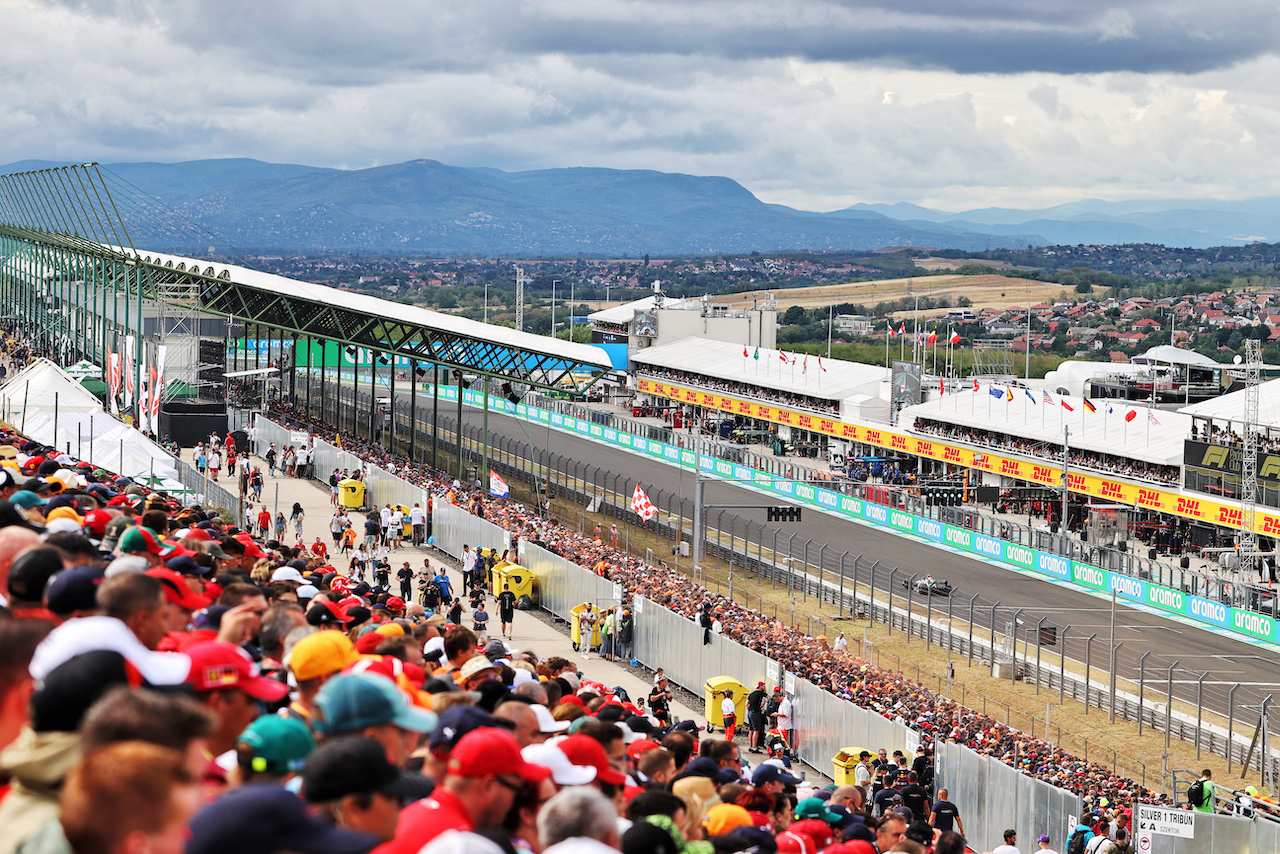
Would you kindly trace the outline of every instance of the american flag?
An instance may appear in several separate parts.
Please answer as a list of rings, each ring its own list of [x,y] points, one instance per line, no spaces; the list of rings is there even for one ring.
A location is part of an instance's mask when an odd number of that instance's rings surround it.
[[[634,512],[638,515],[646,522],[657,515],[658,511],[642,488],[637,484],[632,497],[631,506]]]

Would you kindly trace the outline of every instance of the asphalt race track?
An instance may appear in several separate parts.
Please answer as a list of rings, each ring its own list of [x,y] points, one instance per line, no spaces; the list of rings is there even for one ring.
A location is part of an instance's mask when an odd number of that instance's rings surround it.
[[[1022,620],[1034,626],[1040,617],[1048,617],[1047,625],[1069,626],[1068,653],[1074,659],[1085,661],[1084,636],[1099,633],[1092,646],[1094,681],[1099,680],[1107,662],[1106,642],[1110,635],[1111,602],[1097,597],[875,528],[805,508],[802,522],[777,525],[786,533],[797,532],[797,544],[812,537],[811,557],[822,542],[827,544],[827,577],[837,578],[831,559],[847,549],[867,562],[881,560],[881,567],[899,568],[898,580],[915,573],[946,579],[958,588],[953,614],[967,619],[968,600],[975,592],[988,602],[1000,602],[1002,619],[1006,609],[1027,608]],[[1118,673],[1121,679],[1138,679],[1138,657],[1151,650],[1146,667],[1148,685],[1163,697],[1166,672],[1175,659],[1186,669],[1211,674],[1205,681],[1205,707],[1226,713],[1226,692],[1237,683],[1262,697],[1280,688],[1280,655],[1268,648],[1119,604],[1116,613],[1116,642],[1123,642]],[[489,433],[546,446],[549,451],[635,478],[640,457],[591,440],[489,412]],[[648,485],[692,498],[692,473],[645,457],[644,481]],[[765,505],[782,501],[713,479],[706,487],[706,505]],[[1194,702],[1197,686],[1175,674],[1174,697]],[[728,510],[752,522],[753,531],[766,520],[763,507]],[[468,425],[480,425],[480,413],[469,408],[463,417]],[[945,599],[934,599],[935,616],[946,608]],[[877,586],[888,583],[888,572],[879,572]],[[710,510],[710,522],[714,524],[718,511]],[[867,581],[865,568],[860,580]]]

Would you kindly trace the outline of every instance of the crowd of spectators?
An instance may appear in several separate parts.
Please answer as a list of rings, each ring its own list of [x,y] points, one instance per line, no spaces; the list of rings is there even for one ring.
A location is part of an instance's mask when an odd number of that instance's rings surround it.
[[[656,368],[639,364],[637,370],[639,375],[662,381],[677,382],[703,389],[718,391],[743,397],[751,400],[772,403],[785,407],[801,409],[829,416],[840,414],[840,402],[835,400],[780,390],[766,386],[723,379],[686,371]],[[812,369],[817,371],[816,362]]]
[[[1062,444],[1038,441],[997,431],[977,428],[926,418],[916,418],[913,429],[917,432],[965,442],[989,448],[1042,458],[1060,463],[1062,459]],[[1137,480],[1142,480],[1175,486],[1180,485],[1180,472],[1177,466],[1159,465],[1117,455],[1099,453],[1072,448],[1070,452],[1071,466],[1120,475]]]
[[[778,620],[700,586],[671,569],[652,565],[616,549],[603,539],[579,532],[516,501],[483,497],[445,475],[398,457],[401,476],[430,491],[439,500],[450,500],[464,507],[483,499],[486,519],[512,532],[514,542],[531,541],[621,585],[629,596],[637,594],[696,621],[708,604],[723,625],[723,636],[780,661],[787,670],[851,702],[918,730],[926,740],[950,740],[1001,760],[1029,775],[1090,798],[1121,802],[1137,798],[1160,803],[1164,797],[1098,763],[1087,762],[1043,740],[1018,731],[936,693],[894,671],[877,667],[844,651],[833,650],[823,638],[810,637]],[[326,436],[335,436],[332,430],[308,423],[298,410],[275,413],[289,429],[317,429]],[[368,461],[379,466],[388,456],[379,448]],[[352,445],[367,447],[363,442],[353,442],[344,433],[342,440],[349,451]]]

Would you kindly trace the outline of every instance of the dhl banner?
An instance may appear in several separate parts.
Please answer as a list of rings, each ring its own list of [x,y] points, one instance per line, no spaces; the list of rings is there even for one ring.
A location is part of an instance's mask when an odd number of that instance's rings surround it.
[[[988,471],[1004,476],[1053,488],[1061,487],[1062,467],[1046,462],[1041,463],[953,445],[941,441],[813,415],[719,393],[707,393],[675,384],[639,378],[639,391],[645,393],[808,430],[956,465]],[[1114,502],[1159,511],[1216,525],[1239,528],[1243,520],[1243,511],[1240,506],[1151,486],[1145,486],[1092,474],[1069,471],[1068,488],[1075,492]],[[1280,516],[1259,509],[1255,514],[1255,530],[1263,535],[1280,537]]]

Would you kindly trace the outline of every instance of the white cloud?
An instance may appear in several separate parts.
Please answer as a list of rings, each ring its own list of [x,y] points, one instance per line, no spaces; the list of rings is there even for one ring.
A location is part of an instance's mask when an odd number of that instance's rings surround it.
[[[0,54],[0,159],[145,160],[244,157],[353,168],[425,157],[512,170],[580,165],[728,175],[768,201],[826,210],[862,201],[910,201],[952,208],[1049,204],[1083,197],[1246,196],[1280,192],[1269,155],[1280,142],[1280,93],[1276,93],[1276,10],[1256,2],[1227,2],[1207,20],[1199,3],[1135,3],[1120,11],[1100,2],[986,0],[960,5],[933,0],[893,4],[830,0],[675,2],[671,0],[477,0],[469,5],[375,0],[365,3],[224,0],[174,4],[151,0],[89,0],[60,4],[0,0],[6,47]]]

